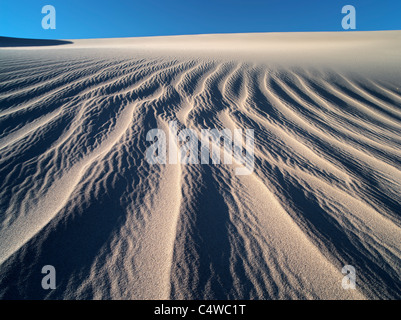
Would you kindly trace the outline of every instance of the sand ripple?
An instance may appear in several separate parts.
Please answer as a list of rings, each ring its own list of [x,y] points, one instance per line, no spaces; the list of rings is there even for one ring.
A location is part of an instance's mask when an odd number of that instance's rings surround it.
[[[400,72],[390,79],[377,72],[369,75],[327,67],[286,66],[210,57],[161,56],[82,50],[50,50],[46,51],[1,51],[0,61],[0,298],[103,299],[336,299],[401,298],[401,107]],[[250,176],[236,176],[233,165],[149,165],[145,159],[147,131],[156,127],[168,129],[168,122],[175,120],[180,128],[191,128],[199,132],[203,128],[255,129],[255,170]],[[49,292],[40,288],[41,266],[53,264],[57,271],[57,289]],[[341,268],[349,263],[357,269],[357,291],[343,291]]]

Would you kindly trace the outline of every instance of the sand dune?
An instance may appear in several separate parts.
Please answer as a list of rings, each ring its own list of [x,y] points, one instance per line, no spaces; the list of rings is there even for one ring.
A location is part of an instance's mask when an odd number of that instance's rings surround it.
[[[60,40],[56,40],[34,39],[17,38],[7,37],[1,37],[0,35],[0,47],[25,47],[52,46],[68,44],[72,44],[73,42],[72,41]]]
[[[10,46],[0,50],[0,296],[4,299],[401,299],[401,70],[401,32],[378,32],[215,35],[65,41],[63,45],[18,48]],[[179,129],[190,128],[200,135],[202,129],[253,129],[255,134],[254,167],[250,175],[236,175],[237,164],[150,164],[144,157],[150,142],[145,139],[149,129],[160,128],[169,133],[170,121],[175,121]],[[43,291],[41,267],[52,264],[57,270],[57,289]],[[341,269],[345,265],[355,266],[357,276],[356,290],[343,290]]]

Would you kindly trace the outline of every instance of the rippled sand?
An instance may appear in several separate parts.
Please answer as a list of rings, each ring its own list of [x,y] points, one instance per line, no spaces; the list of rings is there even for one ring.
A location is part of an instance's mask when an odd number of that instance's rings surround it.
[[[131,39],[74,40],[72,44],[36,47],[0,48],[0,299],[356,299],[401,299],[401,32],[356,32],[351,33],[212,35]],[[236,165],[150,165],[145,159],[147,131],[154,128],[167,129],[170,121],[177,121],[179,129],[255,129],[255,160],[253,174],[235,175]],[[41,268],[52,264],[57,270],[57,289],[43,291]],[[355,266],[357,278],[356,290],[343,290],[341,269],[345,265]]]

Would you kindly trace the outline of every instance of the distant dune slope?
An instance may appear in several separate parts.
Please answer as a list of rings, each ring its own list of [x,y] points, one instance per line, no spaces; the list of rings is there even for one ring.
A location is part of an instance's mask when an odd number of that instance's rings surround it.
[[[172,37],[149,39],[80,40],[58,48],[0,49],[0,299],[401,299],[401,50],[400,32],[343,34],[228,35]],[[169,121],[177,121],[179,129],[190,128],[199,133],[202,128],[255,129],[255,167],[252,175],[235,175],[235,165],[150,165],[145,159],[147,131],[154,128],[168,129]],[[52,264],[57,270],[57,289],[43,291],[41,268]],[[357,290],[343,290],[341,269],[345,265],[355,266],[357,276]]]
[[[59,40],[34,39],[15,38],[9,37],[1,37],[0,35],[0,47],[26,47],[49,46],[53,46],[67,44],[71,44],[72,42],[71,41]]]

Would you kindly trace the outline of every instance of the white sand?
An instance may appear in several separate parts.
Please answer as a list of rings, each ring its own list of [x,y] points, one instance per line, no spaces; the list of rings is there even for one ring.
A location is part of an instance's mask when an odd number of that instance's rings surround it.
[[[239,34],[113,39],[72,40],[74,44],[0,48],[0,298],[7,299],[321,299],[401,299],[401,31],[380,32],[257,34]],[[147,131],[157,127],[167,131],[169,121],[177,121],[180,128],[191,128],[199,133],[202,128],[255,129],[255,165],[250,176],[235,176],[236,165],[149,165],[145,158]],[[48,264],[55,266],[57,273],[57,289],[50,291],[41,290],[41,267]],[[341,269],[345,265],[355,266],[357,274],[356,290],[343,290]]]

